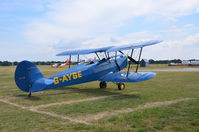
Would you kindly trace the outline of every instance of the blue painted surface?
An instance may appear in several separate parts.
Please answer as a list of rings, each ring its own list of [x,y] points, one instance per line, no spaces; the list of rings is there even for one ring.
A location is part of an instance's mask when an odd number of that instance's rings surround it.
[[[62,72],[52,76],[47,79],[53,79],[54,77],[58,77],[59,79],[63,79],[63,75],[68,75],[75,72],[80,71],[81,71],[82,75],[82,77],[81,78],[73,79],[66,81],[62,82],[61,80],[59,83],[60,84],[53,84],[49,85],[44,89],[49,89],[61,87],[66,86],[83,83],[93,81],[99,80],[99,78],[100,78],[111,72],[118,72],[119,70],[115,63],[115,59],[113,58],[112,58],[109,60],[105,59],[100,61],[95,62],[92,64],[81,64],[74,67],[68,70],[66,70]],[[120,68],[121,69],[125,68],[127,64],[127,59],[126,57],[122,55],[118,55],[117,58],[117,62]]]
[[[139,48],[152,45],[157,44],[163,41],[159,40],[152,40],[150,41],[145,41],[137,43],[133,43],[128,45],[116,46],[103,47],[103,48],[88,49],[72,50],[68,50],[60,53],[56,55],[59,56],[75,55],[89,54],[91,53],[102,52],[113,52],[117,51],[126,50],[132,49]]]
[[[32,63],[28,61],[23,61],[17,66],[15,74],[15,81],[17,85],[22,91],[29,92],[35,92],[44,90],[57,88],[67,86],[84,83],[92,81],[97,81],[97,80],[101,81],[122,82],[134,82],[147,80],[155,76],[156,75],[155,73],[147,72],[129,73],[129,74],[128,78],[125,77],[126,73],[117,73],[121,70],[124,69],[127,65],[127,60],[126,56],[122,55],[117,55],[116,59],[117,61],[118,66],[117,66],[115,61],[115,57],[111,57],[110,59],[103,59],[99,61],[94,62],[91,64],[85,64],[83,63],[73,67],[69,69],[59,73],[45,79],[37,67]]]
[[[131,44],[127,45],[117,46],[111,48],[107,50],[107,52],[111,52],[125,50],[133,49],[140,48],[147,46],[148,46],[160,43],[161,42],[163,41],[160,40],[150,40],[152,41],[147,41]]]
[[[144,81],[152,78],[156,76],[158,74],[151,72],[131,72],[128,74],[128,78],[127,75],[127,73],[125,72],[121,72],[119,73],[112,73],[107,75],[100,79],[100,81],[104,81],[115,82],[135,82]]]
[[[86,49],[72,50],[65,51],[58,54],[56,55],[59,56],[74,55],[80,55],[93,53],[98,52],[104,52],[114,46],[110,46],[108,47],[99,48],[91,49]]]
[[[19,63],[16,69],[15,74],[15,80],[16,84],[22,91],[29,92],[32,86],[35,82],[35,81],[40,79],[43,78],[44,78],[39,69],[32,63],[28,61],[23,61]]]

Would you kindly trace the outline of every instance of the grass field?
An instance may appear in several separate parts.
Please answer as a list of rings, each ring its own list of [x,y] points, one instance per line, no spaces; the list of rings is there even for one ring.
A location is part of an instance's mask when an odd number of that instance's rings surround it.
[[[108,88],[104,89],[99,89],[99,82],[94,82],[51,90],[34,93],[32,97],[28,98],[26,93],[19,90],[15,84],[14,79],[14,75],[15,67],[9,66],[11,67],[0,67],[0,132],[15,131],[15,132],[32,131],[51,131],[86,131],[109,132],[116,131],[120,132],[129,131],[149,132],[153,131],[178,132],[186,131],[195,132],[199,132],[199,72],[155,72],[159,74],[154,78],[147,81],[135,83],[126,83],[126,89],[121,91],[117,90],[117,86],[112,83],[108,83]],[[65,68],[52,68],[49,66],[39,66],[40,69],[45,76],[49,76],[63,70]],[[169,67],[165,65],[152,65],[148,68],[141,68],[142,70],[147,69],[174,68],[189,68],[187,67]]]

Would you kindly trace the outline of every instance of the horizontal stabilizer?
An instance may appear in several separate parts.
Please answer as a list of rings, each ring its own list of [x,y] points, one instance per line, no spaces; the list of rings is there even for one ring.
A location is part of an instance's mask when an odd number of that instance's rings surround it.
[[[54,80],[52,79],[42,78],[37,80],[33,83],[33,84],[30,90],[30,92],[35,92],[40,91],[45,89],[46,87],[47,86],[54,83]]]
[[[127,75],[126,71],[125,73],[123,72],[119,72],[117,73],[111,73],[107,75],[100,79],[100,81],[115,82],[137,82],[147,80],[152,78],[156,76],[156,73],[150,72],[130,72],[128,75],[128,77],[126,77]]]

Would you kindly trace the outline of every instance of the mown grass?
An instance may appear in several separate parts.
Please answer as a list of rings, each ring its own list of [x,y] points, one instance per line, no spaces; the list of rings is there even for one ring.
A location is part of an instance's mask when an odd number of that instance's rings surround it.
[[[184,98],[188,97],[195,98],[199,98],[199,72],[158,72],[158,76],[153,79],[146,81],[126,84],[126,89],[122,91],[117,90],[117,86],[112,83],[108,83],[108,89],[99,89],[99,82],[93,82],[50,90],[34,93],[32,98],[27,98],[27,94],[18,89],[14,82],[14,75],[15,67],[0,67],[0,99],[10,98],[10,101],[26,106],[34,106],[38,105],[64,101],[107,95],[122,95],[120,96],[114,97],[78,103],[48,107],[41,109],[72,117],[81,117],[86,118],[86,114],[96,114],[100,112],[129,108],[133,108],[141,104],[157,101],[172,100],[178,98]],[[3,103],[0,102],[0,131],[76,131],[150,131],[199,131],[199,125],[198,121],[199,117],[199,102],[198,99],[182,102],[168,106],[162,106],[159,108],[154,108],[128,113],[120,114],[116,116],[108,117],[92,122],[92,125],[86,125],[72,122],[58,118],[32,112]],[[39,66],[40,69],[45,76],[50,76],[66,68],[51,68],[48,66]],[[153,68],[165,68],[164,64],[150,67]]]
[[[164,106],[147,109],[135,112],[127,113],[105,118],[94,122],[98,125],[96,129],[100,129],[104,131],[138,131],[142,132],[153,131],[158,131],[179,132],[198,132],[199,130],[199,100],[197,99],[198,100],[193,100],[182,102],[175,104],[167,106]],[[99,127],[102,126],[104,127]]]
[[[80,99],[92,97],[108,95],[112,95],[115,94],[115,93],[103,91],[104,90],[94,89],[87,89],[89,88],[82,89],[85,87],[78,88],[78,86],[74,87],[72,87],[62,88],[54,90],[49,90],[37,93],[33,93],[33,95],[31,98],[27,97],[27,94],[20,94],[13,96],[16,98],[14,98],[10,101],[26,106],[34,106],[44,104],[59,102],[63,101],[67,101],[76,99]]]
[[[72,123],[68,122],[68,121],[57,118],[52,117],[45,115],[40,114],[31,112],[20,108],[5,104],[0,102],[0,131],[3,132],[17,132],[15,131],[22,132],[31,132],[56,131],[72,131],[71,127]]]
[[[69,116],[83,116],[86,114],[93,114],[109,110],[113,110],[132,107],[149,102],[171,100],[178,98],[195,97],[199,97],[199,87],[198,74],[195,74],[188,72],[172,73],[172,74],[169,72],[165,73],[159,73],[158,77],[151,80],[146,81],[132,84],[128,84],[126,89],[123,91],[118,91],[114,85],[109,86],[110,91],[120,94],[122,96],[119,96],[111,98],[96,100],[87,102],[83,102],[76,104],[64,105],[58,106],[54,106],[43,109],[44,110],[51,111]]]

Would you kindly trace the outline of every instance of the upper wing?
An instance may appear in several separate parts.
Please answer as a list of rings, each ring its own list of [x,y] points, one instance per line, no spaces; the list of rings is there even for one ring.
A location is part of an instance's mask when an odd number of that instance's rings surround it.
[[[87,49],[73,50],[69,50],[62,52],[56,55],[59,56],[74,55],[80,55],[93,53],[100,52],[113,52],[118,51],[131,49],[140,48],[147,46],[148,46],[160,43],[161,42],[163,41],[157,40],[152,40],[150,41],[145,41],[137,43],[129,44],[130,45],[116,46],[112,46],[100,48],[91,49]]]
[[[109,49],[113,47],[114,46],[111,46],[107,47],[99,48],[91,49],[87,49],[73,50],[69,50],[62,52],[56,55],[58,56],[73,55],[80,55],[93,53],[98,52],[105,52]]]
[[[150,41],[145,41],[137,43],[126,45],[120,46],[116,46],[111,48],[107,50],[107,52],[111,52],[125,50],[138,48],[142,48],[143,47],[152,45],[157,44],[163,41],[159,40],[152,40]]]

